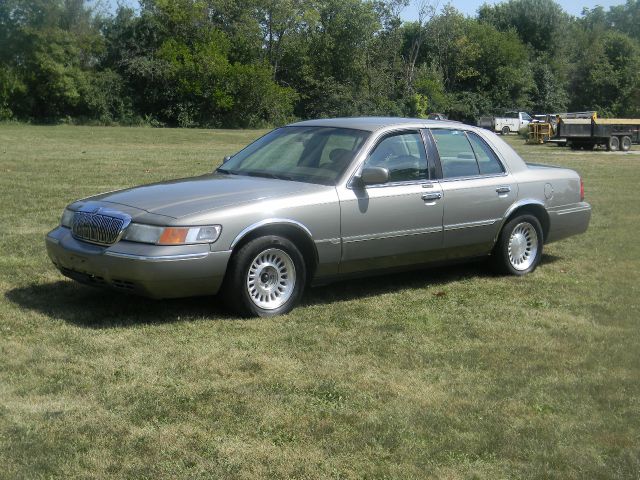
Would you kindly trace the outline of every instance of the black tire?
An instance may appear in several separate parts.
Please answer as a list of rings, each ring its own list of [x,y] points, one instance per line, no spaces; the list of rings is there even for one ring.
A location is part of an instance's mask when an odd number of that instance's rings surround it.
[[[620,150],[625,152],[630,150],[632,145],[632,141],[630,137],[628,136],[623,136],[620,141]]]
[[[270,235],[253,239],[241,247],[232,257],[227,268],[227,272],[221,293],[224,302],[229,309],[244,317],[270,317],[288,313],[299,303],[305,288],[307,271],[304,259],[296,245],[286,238],[274,235]],[[253,297],[249,290],[250,272],[251,266],[267,264],[255,263],[261,255],[279,257],[280,264],[276,260],[269,273],[263,273],[270,279],[273,296],[279,293],[280,281],[287,281],[287,276],[280,277],[281,273],[278,265],[291,262],[293,266],[293,272],[289,273],[289,281],[293,275],[291,294],[287,293],[287,299],[281,305],[265,308],[258,304],[261,299]],[[254,284],[260,282],[256,273],[255,268],[252,272]],[[267,302],[271,301],[266,297]]]
[[[608,141],[607,146],[607,150],[612,151],[618,151],[620,146],[620,141],[619,137],[611,136]]]
[[[510,133],[511,132],[509,127],[508,126],[504,126],[501,130],[501,134],[504,135],[506,135]]]
[[[491,256],[491,261],[494,269],[499,273],[520,276],[533,272],[538,265],[542,257],[543,247],[543,234],[541,225],[538,219],[534,216],[530,214],[523,214],[515,217],[507,222],[501,231]],[[524,242],[521,246],[524,256],[528,248],[529,254],[526,261],[518,266],[510,254],[510,242],[512,235],[520,235],[522,227],[529,233],[529,241],[524,234]],[[519,238],[514,238],[513,243],[514,248],[518,247]],[[533,250],[535,241],[535,253]]]

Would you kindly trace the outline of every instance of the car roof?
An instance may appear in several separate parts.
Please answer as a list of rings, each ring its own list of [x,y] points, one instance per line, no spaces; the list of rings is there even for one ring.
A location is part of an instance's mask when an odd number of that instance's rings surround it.
[[[341,118],[319,119],[296,122],[287,126],[315,126],[324,127],[347,128],[369,131],[376,131],[382,128],[395,126],[412,125],[418,125],[426,127],[433,127],[446,125],[455,126],[461,126],[460,122],[445,120],[433,120],[414,118],[390,117],[345,117]]]

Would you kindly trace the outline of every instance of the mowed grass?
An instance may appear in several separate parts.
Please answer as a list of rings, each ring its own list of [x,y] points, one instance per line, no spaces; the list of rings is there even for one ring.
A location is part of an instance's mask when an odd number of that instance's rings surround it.
[[[559,479],[636,478],[640,475],[640,203],[637,198],[640,167],[640,153],[575,152],[552,146],[527,146],[515,137],[508,139],[526,160],[567,166],[578,170],[585,179],[587,200],[595,207],[588,233],[546,247],[542,266],[525,278],[494,276],[480,263],[340,283],[309,290],[301,306],[284,318],[241,320],[227,314],[214,298],[155,301],[80,286],[60,276],[45,255],[44,237],[68,202],[90,194],[160,180],[204,173],[262,132],[127,128],[0,126],[0,478],[202,478],[227,479],[295,478],[376,479],[555,478]]]

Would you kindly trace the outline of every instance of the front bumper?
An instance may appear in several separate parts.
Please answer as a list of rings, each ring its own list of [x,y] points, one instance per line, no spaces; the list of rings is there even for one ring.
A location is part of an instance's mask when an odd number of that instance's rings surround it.
[[[108,247],[100,246],[76,240],[68,228],[58,227],[47,234],[46,239],[47,252],[54,265],[66,276],[80,282],[95,286],[109,287],[154,298],[172,298],[215,294],[220,289],[232,251],[210,251],[210,244],[176,246],[158,246],[122,241]]]

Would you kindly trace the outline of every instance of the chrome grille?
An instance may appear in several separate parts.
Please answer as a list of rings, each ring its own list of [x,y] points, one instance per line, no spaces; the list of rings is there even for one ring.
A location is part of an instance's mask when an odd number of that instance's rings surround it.
[[[105,245],[109,245],[115,243],[119,238],[125,224],[124,219],[97,213],[90,213],[77,211],[74,216],[72,224],[72,233],[75,238],[89,242]]]

